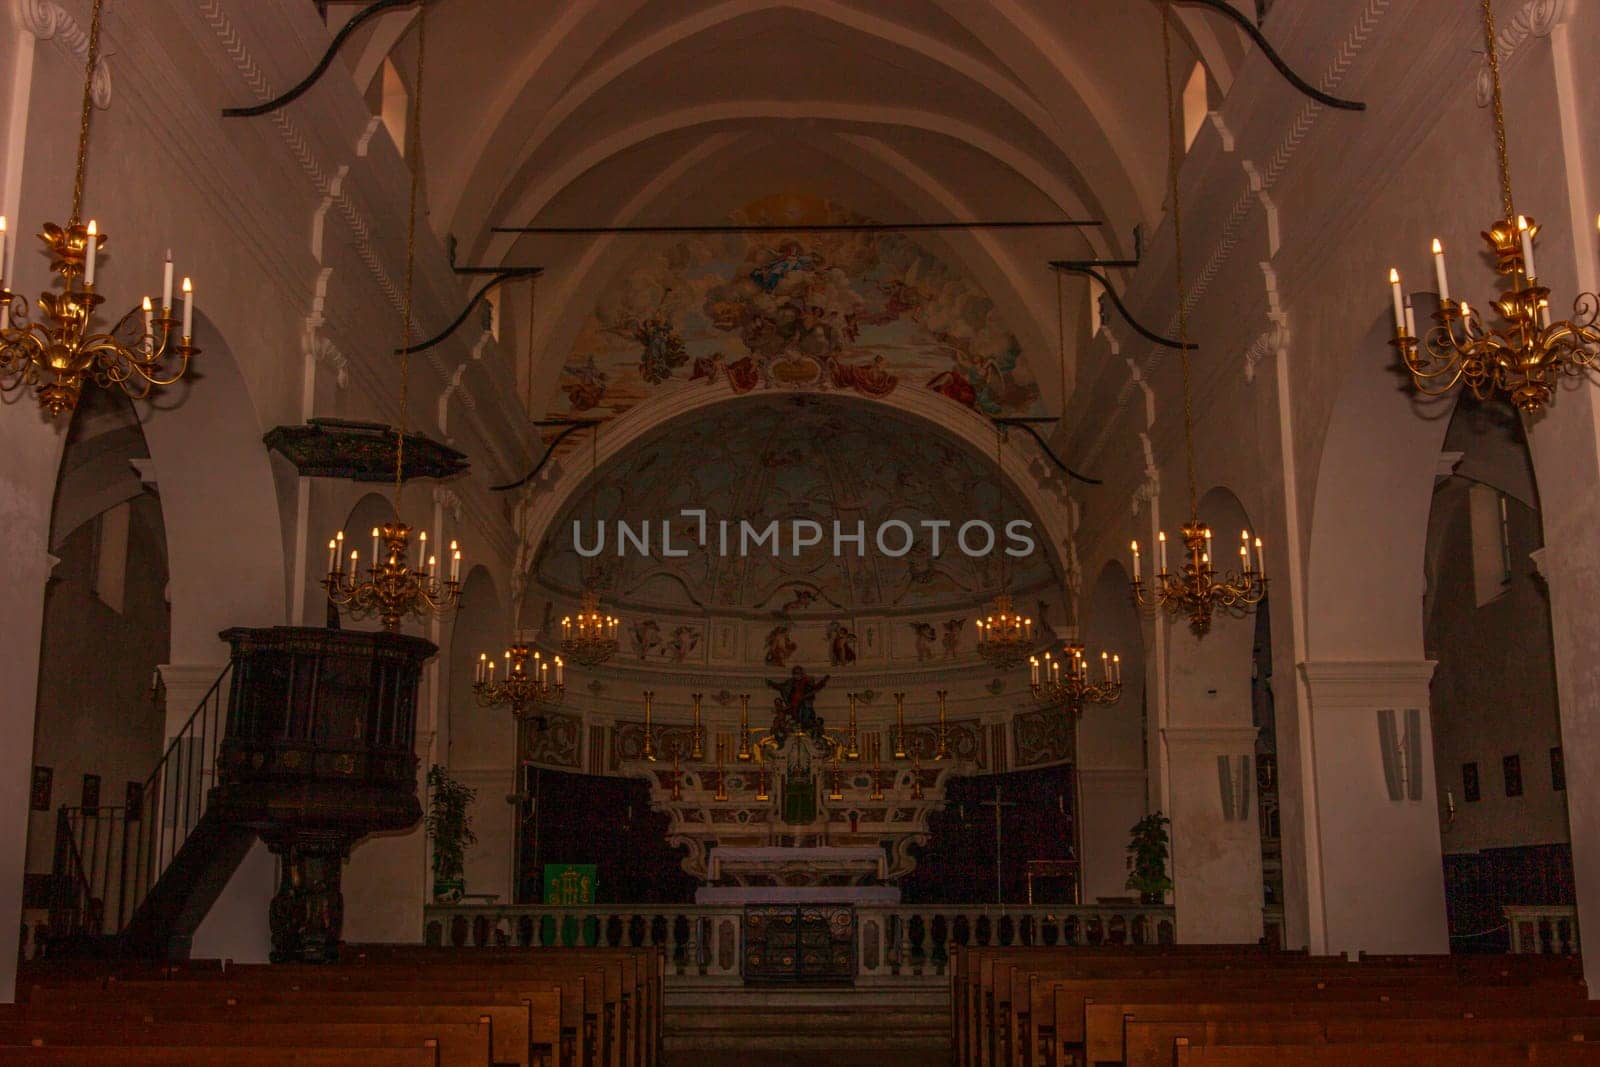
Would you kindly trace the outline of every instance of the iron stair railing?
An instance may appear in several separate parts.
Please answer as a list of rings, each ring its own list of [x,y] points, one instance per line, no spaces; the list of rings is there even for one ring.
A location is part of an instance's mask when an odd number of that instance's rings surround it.
[[[205,815],[218,752],[226,723],[231,660],[170,743],[149,776],[123,806],[63,807],[59,810],[53,877],[50,940],[116,935],[125,930]]]

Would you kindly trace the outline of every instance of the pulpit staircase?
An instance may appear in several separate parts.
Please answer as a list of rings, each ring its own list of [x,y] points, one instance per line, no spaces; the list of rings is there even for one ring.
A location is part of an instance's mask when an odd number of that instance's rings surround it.
[[[48,954],[54,956],[186,956],[188,941],[255,841],[255,831],[221,820],[209,808],[209,796],[226,721],[232,662],[223,670],[137,791],[130,790],[123,806],[64,806],[59,809],[51,882]]]

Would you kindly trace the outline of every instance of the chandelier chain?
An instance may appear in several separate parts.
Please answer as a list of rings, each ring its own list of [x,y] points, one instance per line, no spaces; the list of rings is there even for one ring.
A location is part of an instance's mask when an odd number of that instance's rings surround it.
[[[1168,187],[1174,238],[1174,273],[1177,308],[1178,338],[1181,343],[1179,354],[1182,376],[1183,416],[1187,478],[1192,517],[1198,517],[1198,499],[1193,426],[1187,307],[1186,303],[1181,213],[1179,187],[1179,170],[1181,158],[1182,132],[1174,97],[1171,34],[1171,0],[1163,8],[1162,29],[1163,61],[1168,133]]]
[[[1501,82],[1495,23],[1491,0],[1482,0],[1482,4],[1486,51],[1491,81],[1491,98],[1496,140],[1496,147],[1502,198],[1506,220],[1514,224],[1516,217],[1514,207],[1505,121],[1502,101]]]
[[[1061,409],[1064,417],[1067,398],[1067,371],[1065,347],[1064,320],[1064,286],[1063,271],[1054,271],[1056,286],[1058,358],[1061,393]]]
[[[525,407],[528,415],[531,419],[533,408],[534,346],[534,335],[537,313],[537,298],[538,274],[529,277],[528,312],[528,321],[526,351]]]
[[[93,0],[86,57],[86,67],[75,168],[72,205],[68,226],[77,224],[81,219],[90,127],[93,108],[93,81],[99,61],[101,24],[103,0]]]
[[[413,91],[410,144],[412,157],[407,222],[406,260],[402,304],[402,327],[400,345],[399,411],[396,430],[397,442],[395,477],[395,512],[400,515],[403,488],[403,466],[405,437],[408,419],[409,352],[412,332],[416,247],[417,214],[423,165],[422,140],[422,113],[426,50],[426,36],[428,3],[419,4],[418,19],[416,76]]]

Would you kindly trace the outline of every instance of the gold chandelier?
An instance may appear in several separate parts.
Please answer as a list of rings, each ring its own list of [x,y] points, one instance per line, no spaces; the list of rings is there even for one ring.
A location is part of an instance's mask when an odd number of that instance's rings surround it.
[[[597,592],[587,590],[582,593],[581,609],[573,616],[565,617],[561,620],[562,633],[561,650],[569,659],[585,666],[595,666],[611,658],[617,650],[619,618],[603,614]]]
[[[50,272],[60,276],[60,292],[42,291],[36,301],[42,318],[32,321],[27,298],[14,292],[4,278],[7,221],[0,216],[0,388],[6,391],[32,384],[41,408],[52,418],[74,410],[86,380],[106,389],[115,386],[134,399],[145,399],[153,388],[174,384],[186,373],[190,359],[200,351],[193,344],[194,289],[189,278],[182,279],[183,306],[179,317],[173,309],[173,267],[169,253],[165,264],[162,301],[158,313],[148,296],[104,333],[94,330],[95,313],[105,298],[95,292],[97,258],[107,239],[94,220],[82,222],[82,203],[93,101],[93,77],[99,61],[102,0],[93,0],[71,210],[66,226],[46,222],[40,237],[51,252]]]
[[[977,621],[979,654],[997,670],[1008,670],[1023,662],[1033,644],[1032,620],[1014,611],[1011,596],[1001,593],[991,604],[987,615]]]
[[[1492,304],[1505,326],[1490,326],[1484,315],[1450,296],[1443,249],[1439,239],[1432,240],[1432,252],[1440,305],[1425,336],[1418,338],[1411,300],[1403,295],[1398,269],[1390,270],[1396,335],[1393,342],[1420,393],[1437,397],[1464,383],[1480,401],[1499,395],[1530,416],[1551,402],[1555,380],[1563,374],[1578,374],[1600,357],[1600,295],[1582,292],[1574,301],[1574,319],[1552,322],[1548,288],[1538,283],[1533,250],[1540,227],[1534,219],[1515,212],[1510,176],[1494,19],[1490,0],[1482,0],[1484,31],[1491,81],[1493,114],[1504,217],[1482,234],[1494,257],[1496,271],[1507,278],[1507,287]]]
[[[1077,715],[1088,704],[1110,705],[1119,702],[1122,692],[1120,656],[1101,652],[1101,680],[1092,682],[1082,643],[1067,643],[1060,660],[1045,652],[1042,657],[1030,657],[1030,684],[1035,699],[1041,705],[1052,708],[1063,708]]]
[[[1138,540],[1132,541],[1132,593],[1137,604],[1162,606],[1172,615],[1186,614],[1196,635],[1208,631],[1213,614],[1218,608],[1242,613],[1262,601],[1268,592],[1260,539],[1243,530],[1240,548],[1241,570],[1219,574],[1212,560],[1212,529],[1199,518],[1193,423],[1191,379],[1178,173],[1182,141],[1172,90],[1170,4],[1163,8],[1163,44],[1169,143],[1168,184],[1174,235],[1175,281],[1183,403],[1183,423],[1190,515],[1180,528],[1187,557],[1176,574],[1168,569],[1166,532],[1158,534],[1158,570],[1147,598]]]
[[[396,632],[405,617],[443,616],[459,605],[461,552],[457,541],[450,541],[448,556],[449,570],[447,579],[437,559],[428,552],[427,531],[418,531],[416,559],[413,563],[410,545],[413,528],[401,519],[404,481],[404,450],[408,401],[408,376],[412,326],[417,212],[421,173],[422,145],[421,113],[428,5],[423,4],[418,13],[418,55],[409,144],[414,145],[407,226],[406,266],[401,313],[400,365],[398,399],[399,423],[395,430],[395,520],[374,528],[372,561],[363,577],[358,550],[349,552],[349,571],[345,571],[344,533],[341,529],[329,543],[329,570],[322,583],[332,604],[350,608],[355,617],[378,616],[385,631]]]
[[[486,708],[509,706],[515,720],[519,722],[530,718],[536,728],[544,729],[548,723],[541,711],[560,704],[565,695],[564,660],[556,655],[550,662],[543,659],[541,654],[519,640],[504,652],[505,667],[503,676],[496,678],[496,663],[483,652],[477,663],[473,690],[479,705]]]

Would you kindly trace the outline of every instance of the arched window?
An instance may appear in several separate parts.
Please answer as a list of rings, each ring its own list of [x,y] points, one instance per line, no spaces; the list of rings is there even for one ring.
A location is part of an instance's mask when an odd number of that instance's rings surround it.
[[[1185,148],[1191,147],[1205,119],[1209,109],[1207,76],[1203,64],[1196,62],[1184,87],[1182,101],[1185,141]]]

